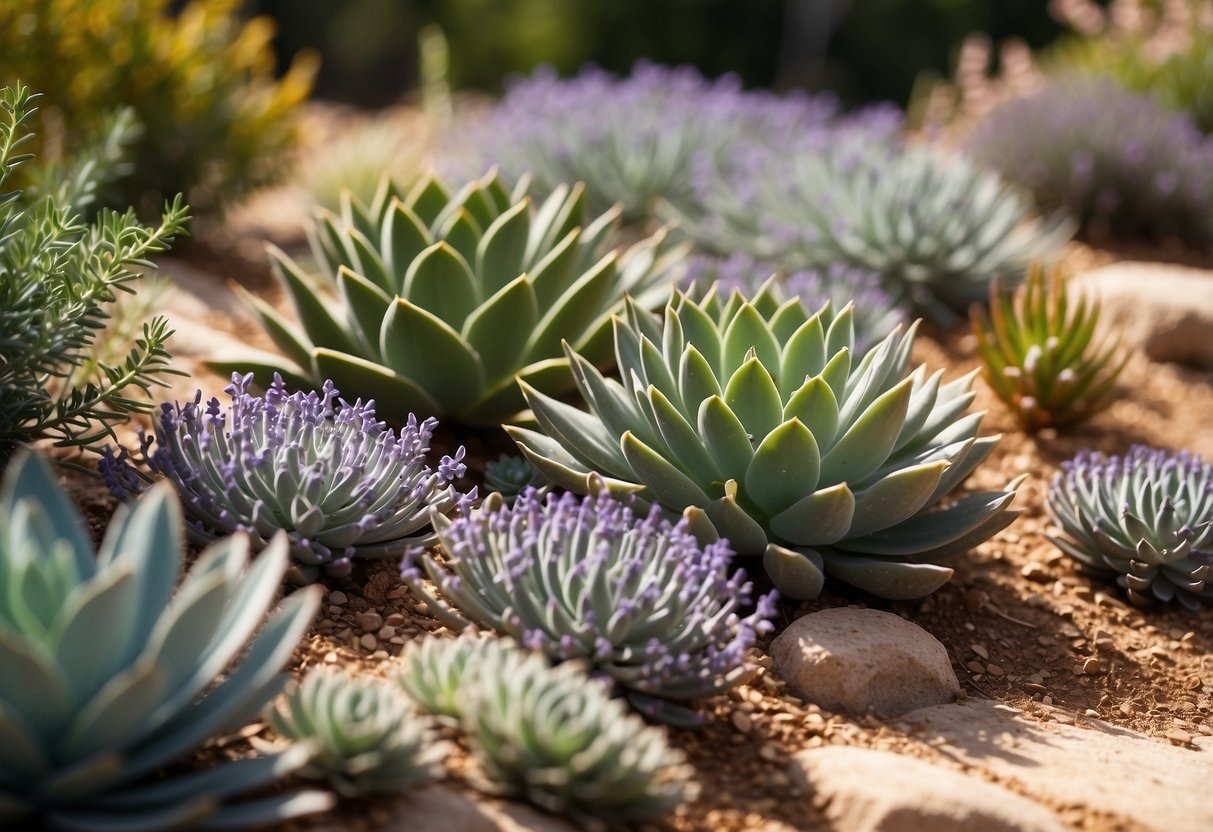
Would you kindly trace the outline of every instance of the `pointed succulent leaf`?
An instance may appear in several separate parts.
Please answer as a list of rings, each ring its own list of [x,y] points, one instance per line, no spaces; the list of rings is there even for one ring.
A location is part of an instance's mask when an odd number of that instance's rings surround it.
[[[784,422],[764,437],[755,450],[753,458],[746,472],[744,484],[746,495],[764,511],[770,514],[781,512],[799,500],[813,493],[817,486],[821,460],[820,452],[812,432],[798,418]]]

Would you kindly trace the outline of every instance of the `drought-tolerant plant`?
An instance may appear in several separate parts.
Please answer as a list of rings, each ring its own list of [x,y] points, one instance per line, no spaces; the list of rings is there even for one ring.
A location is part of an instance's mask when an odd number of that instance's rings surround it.
[[[99,340],[106,340],[110,306],[119,292],[130,292],[149,256],[163,250],[182,229],[189,215],[179,198],[166,208],[158,226],[143,227],[132,214],[102,211],[90,225],[78,213],[89,207],[98,186],[110,179],[129,121],[119,116],[97,146],[83,153],[78,164],[61,166],[32,177],[38,188],[0,194],[0,460],[21,442],[52,437],[61,446],[85,446],[113,433],[111,428],[133,412],[150,410],[150,403],[134,396],[164,382],[170,360],[164,345],[171,332],[164,317],[154,317],[114,363],[99,360],[94,351]],[[36,97],[20,84],[0,91],[0,189],[9,184],[16,168],[30,157],[21,152],[31,136],[27,128]]]
[[[573,661],[552,669],[542,655],[525,651],[510,641],[465,635],[457,639],[430,638],[408,650],[396,678],[409,692],[419,691],[421,707],[460,721],[478,766],[474,783],[487,791],[524,797],[537,805],[588,826],[615,825],[657,819],[697,793],[692,770],[682,753],[669,747],[663,729],[646,725]]]
[[[757,262],[745,254],[734,254],[726,258],[699,256],[690,261],[685,283],[698,289],[707,289],[714,285],[719,292],[728,293],[736,289],[748,298],[761,291],[772,277],[777,276],[769,289],[780,299],[798,297],[806,309],[817,309],[829,301],[836,310],[854,302],[853,317],[856,335],[856,351],[861,353],[882,339],[897,326],[906,322],[906,313],[883,288],[883,282],[877,273],[864,269],[836,263],[824,268],[796,271],[783,276],[777,268]]]
[[[687,520],[675,524],[661,517],[657,505],[643,518],[605,491],[584,500],[570,494],[545,497],[528,490],[510,506],[493,494],[479,510],[454,519],[434,518],[444,555],[441,562],[421,548],[406,556],[402,574],[414,593],[427,601],[432,614],[457,631],[472,623],[506,634],[556,660],[583,659],[593,672],[610,676],[638,707],[664,721],[693,721],[693,714],[664,700],[685,700],[717,694],[748,679],[747,652],[760,634],[769,630],[775,603],[774,592],[758,599],[756,612],[743,618],[740,613],[753,601],[753,589],[741,570],[730,572],[733,553],[726,540],[703,546],[689,533]],[[425,576],[442,592],[442,601],[425,587]]]
[[[497,460],[488,462],[485,467],[484,484],[487,493],[499,493],[508,503],[529,488],[543,490],[548,484],[546,479],[532,463],[523,456],[503,454]]]
[[[44,147],[60,145],[71,150],[82,131],[96,130],[112,107],[129,106],[144,130],[133,151],[134,173],[123,182],[124,201],[147,213],[177,193],[183,193],[196,208],[212,209],[248,188],[265,182],[284,169],[294,137],[293,112],[310,90],[315,60],[296,60],[282,80],[273,79],[274,57],[269,43],[275,25],[266,17],[242,21],[237,0],[193,0],[178,4],[155,0],[11,0],[0,5],[0,83],[11,83],[19,77],[46,93],[54,104],[43,120]]]
[[[809,132],[792,145],[744,149],[733,154],[721,168],[699,178],[695,201],[672,208],[680,229],[705,250],[725,254],[740,252],[791,271],[845,264],[878,273],[897,302],[946,323],[984,297],[990,280],[997,275],[1010,282],[1021,277],[1030,261],[1050,256],[1073,232],[1064,217],[1035,218],[1031,201],[994,173],[928,146],[904,144],[878,120],[851,122],[827,131]]]
[[[800,600],[818,595],[826,573],[884,598],[924,597],[947,581],[953,571],[943,564],[1003,529],[1018,513],[1007,509],[1017,487],[957,497],[956,488],[993,448],[998,437],[977,437],[982,414],[963,415],[974,395],[970,390],[975,373],[943,385],[942,372],[908,371],[915,328],[894,331],[863,357],[853,354],[852,310],[834,311],[829,305],[810,315],[796,298],[779,303],[767,292],[747,302],[738,292],[724,298],[714,292],[697,301],[675,292],[661,321],[633,304],[615,325],[616,351],[622,382],[605,378],[589,361],[568,350],[588,412],[523,386],[541,432],[519,427],[507,428],[522,450],[554,484],[580,494],[605,489],[685,513],[699,538],[725,537],[740,555],[760,556],[780,593]]]
[[[373,402],[346,402],[330,381],[319,391],[287,393],[281,378],[276,378],[263,397],[248,393],[251,377],[234,374],[227,389],[232,402],[225,412],[216,398],[203,403],[200,390],[192,402],[163,404],[154,435],[143,437],[141,459],[154,477],[169,480],[183,499],[190,539],[199,545],[238,531],[248,534],[255,548],[266,546],[279,531],[287,532],[294,565],[289,576],[296,582],[314,581],[321,570],[336,577],[350,573],[353,558],[399,557],[409,546],[431,542],[430,511],[446,512],[473,500],[476,492],[462,496],[451,483],[464,474],[463,447],[431,469],[426,457],[437,419],[418,420],[411,412],[398,432],[377,419]],[[101,462],[101,470],[114,495],[129,500],[156,480],[127,461],[125,449],[116,455],[108,447]]]
[[[286,679],[280,672],[319,605],[319,589],[294,593],[267,619],[289,559],[281,537],[252,562],[247,538],[228,538],[205,550],[180,582],[184,555],[180,511],[168,485],[153,489],[132,508],[119,508],[95,553],[81,521],[46,464],[30,454],[14,459],[0,487],[0,733],[0,827],[81,830],[215,828],[252,825],[329,807],[325,793],[281,793],[244,800],[308,762],[304,748],[157,777],[158,770],[187,758],[210,738],[243,728],[281,689]]]
[[[355,677],[326,668],[316,668],[266,712],[268,721],[276,733],[293,743],[310,744],[312,755],[308,764],[299,771],[300,776],[326,780],[337,793],[350,797],[372,794],[402,793],[437,779],[448,747],[441,742],[429,718],[418,713],[411,699],[392,681],[371,677]]]
[[[1189,113],[1205,132],[1213,132],[1213,5],[1205,0],[1113,0],[1106,8],[1090,0],[1063,0],[1050,5],[1056,16],[1073,31],[1049,48],[1042,61],[1049,70],[1080,70],[1110,75],[1125,88],[1149,93],[1166,107]]]
[[[1096,339],[1100,305],[1083,297],[1073,299],[1062,272],[1033,268],[1026,281],[1013,294],[1002,292],[996,283],[991,286],[989,312],[977,305],[971,311],[972,324],[982,365],[982,375],[997,395],[1008,405],[1026,429],[1065,428],[1084,421],[1108,406],[1115,397],[1115,382],[1130,354],[1117,358],[1118,342],[1115,337]]]
[[[1213,466],[1187,451],[1174,452],[1135,445],[1123,458],[1085,450],[1064,464],[1050,487],[1046,506],[1062,533],[1049,538],[1089,572],[1113,576],[1135,605],[1175,601],[1188,610],[1198,610],[1202,600],[1213,600],[1210,570],[1213,565]]]
[[[562,186],[536,207],[524,181],[510,192],[493,172],[451,194],[438,180],[423,179],[405,196],[386,183],[369,208],[348,200],[340,217],[322,212],[311,239],[322,274],[312,278],[282,252],[274,251],[274,266],[297,311],[302,330],[292,325],[266,304],[250,296],[248,300],[285,356],[215,362],[222,370],[253,369],[266,376],[275,371],[313,385],[328,377],[349,394],[375,398],[399,408],[451,417],[466,424],[494,425],[523,408],[515,377],[556,395],[574,386],[560,343],[566,340],[598,361],[610,357],[609,317],[621,307],[625,293],[649,308],[664,301],[682,266],[682,251],[667,246],[662,231],[618,253],[610,251],[608,240],[618,221],[616,210],[583,225],[584,189]]]
[[[1213,138],[1202,133],[1187,115],[1168,112],[1147,94],[1124,91],[1109,79],[1079,75],[1058,79],[1031,96],[1014,100],[994,111],[971,135],[967,146],[974,158],[1030,189],[1042,207],[1067,209],[1094,235],[1156,239],[1176,237],[1196,246],[1213,241]]]
[[[511,82],[502,101],[484,122],[460,137],[461,158],[450,159],[447,166],[471,177],[495,163],[511,181],[530,173],[539,193],[549,193],[563,183],[585,182],[589,201],[596,211],[605,211],[617,202],[630,222],[652,216],[660,199],[680,202],[690,196],[695,160],[719,154],[736,145],[779,144],[791,136],[832,123],[839,111],[832,97],[776,96],[766,92],[741,90],[739,78],[730,75],[708,81],[692,67],[670,68],[641,62],[624,79],[592,66],[570,79],[560,79],[549,66]]]

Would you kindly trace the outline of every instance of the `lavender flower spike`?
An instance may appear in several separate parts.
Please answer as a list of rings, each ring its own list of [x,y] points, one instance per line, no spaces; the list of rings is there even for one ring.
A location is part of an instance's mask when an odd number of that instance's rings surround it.
[[[182,404],[163,403],[154,437],[143,437],[141,455],[151,477],[128,462],[125,449],[117,455],[107,448],[99,467],[115,496],[130,500],[158,478],[170,480],[182,498],[190,539],[198,545],[240,531],[248,533],[255,548],[263,548],[278,529],[288,532],[295,567],[287,575],[298,584],[315,580],[321,569],[336,578],[350,573],[353,558],[396,557],[410,547],[433,541],[429,515],[471,505],[476,493],[460,494],[451,483],[464,474],[464,447],[431,469],[426,458],[437,419],[410,416],[398,433],[376,418],[373,400],[346,403],[329,380],[319,392],[288,394],[278,374],[263,398],[247,393],[253,376],[234,374],[226,391],[233,399],[226,413],[215,398],[203,404],[200,390],[193,400]]]
[[[582,499],[570,494],[542,498],[531,488],[509,507],[494,493],[480,510],[453,520],[435,516],[435,526],[447,555],[441,562],[419,547],[405,557],[402,575],[415,593],[428,601],[435,615],[457,630],[474,623],[510,635],[529,648],[559,660],[583,659],[594,671],[611,677],[636,705],[658,719],[686,723],[694,720],[690,712],[660,700],[683,700],[716,694],[748,679],[747,651],[769,627],[777,596],[773,592],[758,599],[754,612],[743,618],[739,611],[752,603],[752,586],[741,571],[729,573],[733,552],[726,540],[701,547],[682,520],[675,525],[662,518],[656,507],[643,519],[606,493]],[[423,583],[423,571],[450,603],[440,602]]]

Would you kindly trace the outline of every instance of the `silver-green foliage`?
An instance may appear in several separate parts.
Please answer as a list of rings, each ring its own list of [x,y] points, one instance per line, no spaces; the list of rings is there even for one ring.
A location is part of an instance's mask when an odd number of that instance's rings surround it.
[[[496,424],[524,407],[514,376],[556,395],[571,389],[573,383],[560,346],[565,339],[599,359],[609,358],[609,317],[621,307],[625,293],[651,308],[663,301],[682,261],[681,250],[667,247],[663,231],[620,252],[611,252],[609,239],[618,223],[618,209],[585,223],[583,186],[559,187],[539,205],[528,194],[525,180],[510,191],[493,172],[453,193],[437,180],[424,179],[405,195],[386,182],[368,207],[347,199],[340,215],[322,212],[310,236],[320,275],[310,275],[281,251],[273,251],[274,268],[297,310],[299,329],[255,297],[248,300],[287,359],[265,357],[215,363],[222,370],[256,371],[265,384],[276,370],[302,386],[316,387],[329,378],[348,396],[376,399],[399,410],[450,417],[471,424]]]
[[[1063,534],[1049,538],[1088,571],[1115,577],[1134,605],[1174,601],[1193,612],[1205,601],[1213,600],[1210,571],[1213,566],[1213,466],[1189,452],[1172,452],[1135,445],[1122,458],[1085,450],[1064,464],[1049,489],[1047,507]]]
[[[166,319],[158,316],[143,325],[141,337],[121,351],[122,359],[111,365],[94,355],[97,343],[107,337],[108,306],[140,276],[138,269],[182,231],[189,214],[179,198],[166,208],[158,226],[143,227],[133,213],[102,211],[89,223],[80,212],[90,207],[98,187],[111,179],[123,144],[133,128],[128,116],[112,119],[107,134],[72,164],[35,171],[31,190],[0,192],[0,458],[20,442],[52,437],[61,445],[88,445],[108,435],[132,411],[148,411],[151,403],[131,394],[163,382],[170,360],[164,345],[171,332]],[[0,190],[10,183],[16,169],[31,157],[18,151],[33,137],[28,128],[37,97],[20,85],[0,90]]]
[[[309,744],[313,752],[309,764],[299,771],[302,776],[326,780],[339,794],[352,797],[367,794],[402,793],[438,778],[448,748],[433,729],[432,720],[418,713],[409,697],[393,682],[372,677],[355,677],[323,668],[315,669],[266,713],[273,730],[289,741]]]
[[[760,556],[781,594],[798,599],[817,596],[826,573],[887,599],[915,598],[933,592],[953,574],[944,563],[997,533],[1018,514],[1008,509],[1016,487],[956,497],[956,488],[991,451],[999,437],[977,437],[983,414],[963,415],[972,400],[972,374],[944,385],[941,371],[929,376],[923,367],[908,371],[915,328],[896,330],[864,355],[855,355],[851,308],[836,313],[829,305],[810,315],[796,298],[781,303],[765,291],[749,302],[736,292],[726,298],[711,291],[698,302],[676,292],[666,309],[664,322],[633,305],[615,323],[616,354],[622,382],[604,377],[589,361],[568,350],[587,412],[522,385],[542,432],[519,427],[507,428],[525,454],[558,486],[583,494],[601,487],[686,514],[700,539],[725,536],[740,555]]]
[[[521,797],[584,824],[621,824],[657,819],[697,793],[693,772],[682,753],[669,747],[664,730],[648,725],[629,711],[622,700],[611,699],[605,687],[590,679],[575,662],[551,668],[540,654],[527,653],[509,642],[489,642],[467,635],[454,640],[433,639],[407,656],[401,678],[424,674],[428,691],[447,690],[439,697],[467,734],[477,765],[477,784],[488,791]]]
[[[844,264],[876,272],[884,279],[886,290],[907,307],[949,324],[987,294],[989,281],[999,275],[1006,284],[1020,278],[1031,261],[1052,255],[1073,233],[1073,224],[1059,213],[1047,218],[1034,217],[1032,202],[996,175],[956,156],[947,156],[930,147],[908,146],[887,132],[843,129],[806,135],[804,148],[778,147],[742,154],[711,176],[704,176],[696,199],[673,210],[681,231],[705,249],[723,254],[741,252],[789,270],[814,269]]]
[[[249,544],[243,536],[226,539],[205,550],[179,583],[183,560],[182,519],[170,486],[158,486],[131,508],[119,508],[96,554],[75,512],[45,464],[31,455],[13,460],[0,491],[0,828],[36,824],[62,830],[152,830],[256,824],[329,807],[325,793],[280,793],[257,799],[239,800],[300,767],[308,759],[303,749],[160,777],[157,770],[184,759],[211,738],[233,731],[253,720],[285,683],[281,670],[317,608],[319,589],[293,594],[266,620],[289,560],[283,538],[250,562]]]
[[[528,488],[543,490],[548,484],[546,479],[538,469],[523,456],[503,454],[497,460],[488,462],[485,467],[484,484],[486,493],[500,493],[507,502],[512,500]]]
[[[394,679],[423,710],[440,719],[458,724],[469,701],[464,691],[477,675],[500,673],[505,665],[518,657],[509,640],[467,633],[455,639],[427,638],[410,642],[402,654]]]

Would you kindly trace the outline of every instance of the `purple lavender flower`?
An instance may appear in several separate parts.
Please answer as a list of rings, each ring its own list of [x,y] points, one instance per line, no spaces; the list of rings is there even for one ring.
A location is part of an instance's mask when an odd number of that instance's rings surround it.
[[[1049,490],[1047,508],[1063,533],[1050,539],[1088,571],[1115,576],[1133,604],[1175,600],[1190,611],[1198,609],[1202,600],[1213,600],[1213,588],[1209,581],[1213,555],[1213,466],[1187,451],[1174,452],[1135,445],[1123,458],[1086,450],[1062,465]]]
[[[1128,92],[1109,79],[1080,75],[1058,80],[1029,97],[1012,101],[992,113],[970,138],[967,147],[973,157],[1032,190],[1041,206],[1066,208],[1095,235],[1155,239],[1175,237],[1195,246],[1213,242],[1213,138],[1201,132],[1189,115],[1168,110],[1147,93]]]
[[[157,478],[170,480],[181,497],[191,540],[199,545],[239,531],[249,534],[255,548],[264,548],[279,529],[288,532],[295,567],[288,577],[297,582],[313,581],[321,569],[334,577],[349,574],[353,558],[400,556],[408,547],[431,542],[430,514],[470,505],[476,493],[460,494],[450,483],[464,474],[464,447],[431,469],[425,460],[437,419],[418,420],[412,413],[397,433],[376,418],[373,401],[347,403],[328,380],[320,392],[288,394],[278,374],[263,398],[247,393],[253,376],[234,374],[227,392],[233,401],[225,412],[216,398],[203,403],[201,392],[185,404],[163,403],[154,436],[143,436],[141,455],[151,477],[128,462],[125,449],[117,455],[107,448],[99,467],[113,493],[123,500],[132,499]]]
[[[730,148],[758,144],[779,147],[796,136],[834,121],[839,110],[832,96],[778,95],[761,91],[745,91],[734,74],[709,81],[692,67],[671,68],[640,62],[629,77],[621,78],[595,67],[587,67],[574,79],[560,79],[550,66],[511,81],[502,102],[487,120],[469,131],[460,157],[446,160],[450,171],[466,179],[495,163],[508,180],[531,174],[536,191],[549,191],[561,183],[584,182],[594,211],[604,211],[617,201],[623,205],[627,219],[651,217],[657,200],[679,201],[690,195],[696,167]]]
[[[776,279],[772,286],[776,297],[781,301],[794,297],[799,298],[806,310],[817,310],[829,302],[835,310],[840,310],[849,303],[854,303],[855,348],[861,354],[906,321],[906,314],[883,288],[883,282],[876,272],[835,262],[824,268],[795,271],[785,274],[776,267],[756,261],[747,255],[738,253],[724,259],[700,255],[690,261],[684,283],[706,289],[715,282],[726,296],[736,289],[751,300],[774,275]]]
[[[418,546],[406,556],[401,570],[407,583],[447,625],[463,630],[471,622],[509,635],[528,647],[558,660],[580,659],[611,678],[641,706],[716,694],[749,678],[745,655],[760,634],[769,631],[776,593],[757,598],[755,611],[743,618],[739,611],[753,602],[752,586],[741,571],[729,572],[733,551],[725,540],[702,547],[687,529],[686,521],[670,524],[655,507],[646,517],[637,518],[629,507],[605,494],[582,499],[570,494],[541,496],[528,489],[509,507],[493,494],[480,510],[453,520],[439,519],[436,528],[446,554],[441,561]],[[666,706],[653,709],[658,717],[681,720],[686,711]],[[448,601],[440,601],[422,581],[427,575]]]

